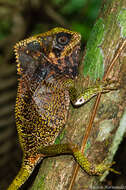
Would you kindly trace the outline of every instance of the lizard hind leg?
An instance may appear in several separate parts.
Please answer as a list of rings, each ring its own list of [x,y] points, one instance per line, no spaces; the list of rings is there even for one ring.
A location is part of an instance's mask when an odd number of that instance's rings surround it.
[[[115,169],[110,168],[113,164],[114,163],[110,164],[105,164],[104,161],[101,163],[97,165],[90,162],[86,156],[80,151],[77,145],[70,143],[66,144],[56,144],[44,147],[43,146],[39,147],[38,151],[43,154],[47,155],[48,156],[54,156],[60,154],[72,154],[76,160],[79,165],[90,175],[102,175],[102,173],[108,170],[113,172],[119,174],[119,172],[114,170]]]
[[[18,173],[10,185],[7,190],[18,190],[26,181],[30,176],[34,169],[36,164],[39,162],[40,158],[39,156],[39,160],[37,157],[37,159],[31,158],[27,159],[23,159],[23,161],[20,169]]]

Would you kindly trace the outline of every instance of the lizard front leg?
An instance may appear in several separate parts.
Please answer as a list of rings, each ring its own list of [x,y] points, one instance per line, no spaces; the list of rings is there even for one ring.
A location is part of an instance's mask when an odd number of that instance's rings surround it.
[[[75,87],[74,81],[70,79],[71,80],[65,81],[65,85],[69,92],[70,98],[71,101],[74,106],[80,106],[84,104],[99,93],[105,93],[109,92],[113,90],[117,90],[118,88],[118,84],[117,86],[116,81],[107,80],[105,81],[101,81],[97,80],[94,85],[90,86],[87,88],[81,90],[81,92],[78,92],[76,88]]]

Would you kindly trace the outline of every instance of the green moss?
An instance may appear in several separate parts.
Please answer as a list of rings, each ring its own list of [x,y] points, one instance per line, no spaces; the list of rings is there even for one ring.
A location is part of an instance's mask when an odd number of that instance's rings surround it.
[[[84,151],[84,155],[87,154],[87,153],[91,146],[90,140],[88,140],[86,144],[86,146]]]
[[[30,189],[33,190],[46,190],[47,189],[46,186],[46,178],[48,174],[49,170],[50,172],[52,168],[52,159],[49,159],[49,157],[47,162],[47,159],[43,160],[43,162],[42,167],[41,167],[34,183]]]
[[[65,133],[65,128],[56,139],[54,144],[60,144],[61,140],[63,139],[66,132]]]
[[[103,20],[101,19],[99,19],[94,26],[90,36],[89,40],[87,44],[86,53],[84,61],[84,76],[88,76],[87,75],[92,79],[102,78],[104,73],[103,58],[102,50],[101,50],[100,46],[103,40],[104,34],[104,27]]]
[[[126,36],[126,9],[122,9],[119,13],[117,17],[117,22],[118,22],[121,29],[121,37],[125,38]]]
[[[45,182],[45,176],[41,176],[40,180],[38,181],[37,186],[35,186],[34,185],[33,190],[38,190],[39,189],[44,190]]]

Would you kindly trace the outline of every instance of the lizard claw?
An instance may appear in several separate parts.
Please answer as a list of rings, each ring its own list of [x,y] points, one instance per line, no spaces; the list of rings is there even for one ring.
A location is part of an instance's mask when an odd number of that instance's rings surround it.
[[[105,164],[104,162],[100,163],[102,164],[96,165],[95,169],[95,173],[98,175],[102,175],[103,173],[104,172],[108,170],[109,171],[113,172],[117,174],[119,174],[121,173],[117,171],[110,167],[115,164],[115,161],[110,164]]]

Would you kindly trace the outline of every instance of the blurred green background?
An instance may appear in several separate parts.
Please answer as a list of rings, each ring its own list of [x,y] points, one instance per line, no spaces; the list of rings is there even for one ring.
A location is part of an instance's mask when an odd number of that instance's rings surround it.
[[[17,83],[16,66],[13,50],[15,43],[22,39],[26,38],[35,34],[42,33],[52,28],[59,26],[74,30],[81,33],[82,37],[82,47],[84,47],[87,41],[94,23],[99,15],[100,8],[102,4],[102,0],[0,0],[0,172],[0,190],[5,190],[12,180],[18,171],[21,163],[21,151],[18,142],[15,123],[14,116],[14,108],[16,96]]]
[[[102,0],[47,0],[11,0],[0,0],[0,41],[2,41],[9,37],[10,35],[14,34],[18,35],[14,37],[18,38],[17,36],[21,36],[21,38],[38,33],[41,33],[57,26],[60,26],[72,29],[81,33],[83,41],[87,41],[88,38],[92,27],[98,15]]]

